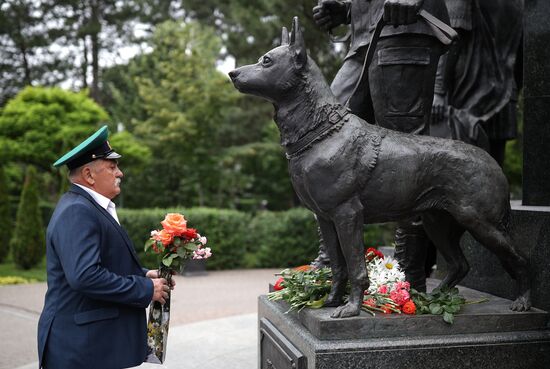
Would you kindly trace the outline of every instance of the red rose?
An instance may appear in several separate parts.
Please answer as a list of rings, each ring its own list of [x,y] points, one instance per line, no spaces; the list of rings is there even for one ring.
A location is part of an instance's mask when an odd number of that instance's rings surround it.
[[[280,277],[275,283],[274,286],[274,290],[277,291],[284,289],[284,286],[282,285],[284,281],[284,278]]]
[[[187,228],[187,230],[181,235],[183,236],[190,240],[196,238],[198,234],[197,233],[196,229],[191,228]]]

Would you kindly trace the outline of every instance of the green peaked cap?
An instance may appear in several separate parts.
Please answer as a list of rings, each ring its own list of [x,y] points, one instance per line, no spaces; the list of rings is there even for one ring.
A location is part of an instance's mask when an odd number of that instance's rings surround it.
[[[105,124],[93,134],[67,153],[57,160],[53,165],[55,167],[59,167],[65,164],[67,165],[69,169],[73,169],[97,159],[117,159],[121,157],[121,155],[115,152],[110,146],[107,140],[109,133],[108,128]]]

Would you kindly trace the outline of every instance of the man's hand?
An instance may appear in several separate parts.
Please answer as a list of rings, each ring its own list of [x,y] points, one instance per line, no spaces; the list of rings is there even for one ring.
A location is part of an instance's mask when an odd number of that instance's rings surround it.
[[[422,5],[424,0],[385,0],[384,7],[384,13],[383,18],[386,23],[396,26],[410,24],[417,22],[417,15],[419,10]]]
[[[170,288],[167,283],[166,279],[162,278],[153,278],[152,281],[154,285],[154,290],[153,294],[152,301],[157,301],[161,303],[161,304],[165,304],[169,296],[168,292],[170,291]]]
[[[160,275],[158,270],[156,269],[154,270],[150,270],[146,273],[146,277],[152,279],[160,278]],[[171,280],[170,289],[173,290],[176,284],[175,280],[172,277]],[[172,271],[172,274],[175,274],[175,271]]]
[[[342,24],[347,23],[347,8],[346,4],[342,1],[332,0],[322,0],[318,5],[313,8],[313,17],[315,22],[320,28],[328,31]]]
[[[445,115],[446,99],[444,95],[442,95],[435,93],[434,96],[432,108],[431,112],[431,116],[432,122],[437,123],[443,121]]]

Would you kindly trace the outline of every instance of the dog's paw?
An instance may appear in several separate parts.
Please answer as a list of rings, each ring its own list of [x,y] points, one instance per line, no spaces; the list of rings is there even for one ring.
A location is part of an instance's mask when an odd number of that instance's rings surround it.
[[[329,295],[325,301],[323,305],[323,307],[336,307],[340,306],[342,302],[342,298],[336,297]]]
[[[530,310],[531,306],[531,303],[529,299],[524,296],[520,296],[510,305],[510,309],[514,311],[523,312],[521,311],[526,311]]]
[[[344,305],[342,305],[337,307],[333,313],[331,315],[332,318],[343,318],[355,316],[359,315],[360,311],[360,307],[357,306],[353,304],[348,303]]]

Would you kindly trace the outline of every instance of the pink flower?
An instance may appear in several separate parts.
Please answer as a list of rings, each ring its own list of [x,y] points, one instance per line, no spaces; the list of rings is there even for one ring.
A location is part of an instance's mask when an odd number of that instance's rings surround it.
[[[387,285],[380,285],[378,289],[378,293],[385,294],[389,293]]]
[[[408,291],[410,290],[410,283],[407,281],[403,282],[399,281],[400,282],[396,282],[393,287],[393,290],[399,290],[404,289]]]
[[[406,302],[410,300],[410,295],[408,291],[404,289],[398,289],[400,290],[395,290],[391,291],[390,296],[390,297],[394,302],[400,306],[404,305]]]
[[[200,236],[199,238],[199,242],[203,245],[205,245],[207,242],[207,238],[203,236]]]
[[[212,256],[211,249],[209,248],[205,248],[203,249],[198,249],[194,251],[193,252],[193,259],[206,259]]]

